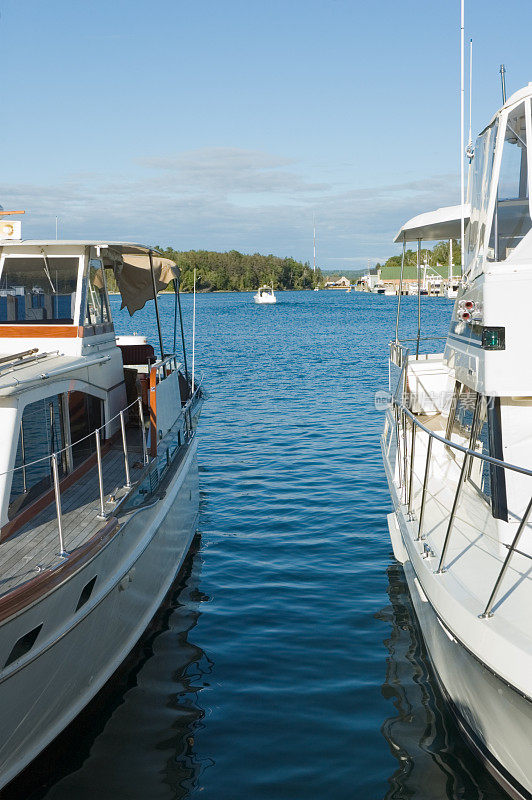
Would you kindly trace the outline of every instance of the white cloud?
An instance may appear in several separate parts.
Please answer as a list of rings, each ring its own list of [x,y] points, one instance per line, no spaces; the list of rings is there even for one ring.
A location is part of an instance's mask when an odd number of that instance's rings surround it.
[[[0,201],[4,207],[27,208],[23,228],[25,237],[49,237],[55,234],[55,215],[60,217],[60,235],[67,238],[106,238],[138,240],[185,249],[194,248],[270,252],[306,260],[312,258],[312,216],[316,216],[319,264],[328,267],[343,259],[362,266],[397,251],[391,240],[403,222],[417,213],[456,202],[456,179],[449,175],[433,176],[408,182],[345,190],[345,185],[314,183],[305,176],[296,162],[267,153],[233,148],[207,148],[170,157],[144,158],[132,178],[116,175],[77,174],[57,181],[56,185],[22,184],[1,187]]]

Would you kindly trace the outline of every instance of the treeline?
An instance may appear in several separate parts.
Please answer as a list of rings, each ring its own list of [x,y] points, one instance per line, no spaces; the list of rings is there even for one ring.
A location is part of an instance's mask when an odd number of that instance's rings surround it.
[[[449,264],[449,241],[438,242],[432,249],[421,249],[421,263],[425,262],[432,266]],[[459,241],[453,239],[452,248],[453,264],[457,266],[461,266],[461,250]],[[405,266],[417,266],[417,250],[408,248],[405,252]],[[376,267],[401,267],[402,253],[388,258],[384,265],[376,263]]]
[[[252,255],[243,254],[235,250],[227,252],[197,251],[176,251],[169,247],[165,248],[157,247],[160,252],[177,263],[180,269],[180,287],[183,292],[193,290],[194,268],[196,268],[196,290],[201,291],[252,291],[265,284],[272,285],[277,289],[311,289],[320,283],[322,276],[318,268],[315,274],[308,263],[302,263],[290,258],[282,258],[272,255],[263,255],[256,253]]]

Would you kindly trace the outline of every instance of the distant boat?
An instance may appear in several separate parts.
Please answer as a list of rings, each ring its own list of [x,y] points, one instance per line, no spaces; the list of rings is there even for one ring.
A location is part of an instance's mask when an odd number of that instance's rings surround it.
[[[256,293],[253,298],[255,303],[262,304],[272,304],[276,303],[276,297],[274,292],[273,285],[271,286],[261,286]]]
[[[319,290],[318,286],[317,288],[316,286],[314,289],[315,292],[318,292]]]

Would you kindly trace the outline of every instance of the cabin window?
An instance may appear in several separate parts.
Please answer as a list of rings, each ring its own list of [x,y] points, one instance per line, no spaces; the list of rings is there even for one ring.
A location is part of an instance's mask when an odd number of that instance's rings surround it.
[[[5,257],[0,282],[0,323],[34,324],[47,323],[73,324],[74,314],[79,259],[72,257],[10,257]]]
[[[89,600],[95,585],[98,576],[94,576],[84,587],[81,593],[75,610],[77,611]]]
[[[499,398],[481,396],[466,386],[457,383],[448,421],[446,438],[452,439],[454,434],[461,439],[460,443],[478,452],[503,461],[500,404]],[[503,468],[477,458],[471,458],[467,472],[467,479],[486,499],[491,505],[492,513],[495,518],[507,521],[508,517],[507,510],[505,472]],[[455,458],[463,458],[462,454],[447,446],[448,453]]]
[[[523,103],[510,112],[507,122],[504,139],[495,210],[488,251],[488,260],[503,261],[508,258],[532,226],[529,207],[529,192],[526,124],[525,119],[525,104]]]
[[[91,259],[89,263],[88,274],[86,307],[84,325],[93,325],[106,323],[111,321],[104,269],[101,259]]]
[[[4,668],[22,657],[32,649],[44,624],[41,624],[21,637],[14,645],[4,665]]]
[[[9,506],[9,517],[11,518],[53,485],[50,456],[53,452],[62,451],[58,458],[58,469],[60,477],[68,472],[68,454],[65,448],[63,396],[55,395],[27,405],[24,409],[21,422]]]
[[[474,423],[469,448],[503,461],[500,403],[500,398],[477,395],[477,404]],[[504,521],[508,521],[505,472],[504,468],[474,458],[470,464],[468,475],[469,480],[491,503],[493,516]]]
[[[103,406],[102,402],[99,398],[77,391],[68,392],[68,405],[70,425],[70,437],[73,466],[75,467],[96,451],[96,445],[94,431],[102,426]]]

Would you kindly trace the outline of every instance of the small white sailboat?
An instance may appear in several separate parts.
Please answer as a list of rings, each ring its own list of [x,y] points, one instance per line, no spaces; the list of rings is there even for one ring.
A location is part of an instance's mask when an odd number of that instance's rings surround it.
[[[272,283],[272,286],[260,286],[253,298],[256,304],[273,304],[277,302]]]

